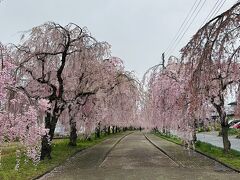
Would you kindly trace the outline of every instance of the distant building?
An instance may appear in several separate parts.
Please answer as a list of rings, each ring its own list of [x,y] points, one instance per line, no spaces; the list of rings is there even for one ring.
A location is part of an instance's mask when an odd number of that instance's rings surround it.
[[[235,109],[237,105],[237,102],[235,101],[230,103],[229,103],[226,108],[227,113],[227,117],[230,119],[235,119],[236,118],[235,113]]]
[[[232,119],[234,119],[238,117],[235,117],[235,109],[237,105],[237,102],[235,101],[233,102],[232,102],[228,104],[225,106],[227,117],[227,118]],[[218,113],[217,113],[213,110],[211,114],[212,119],[217,119],[218,117]]]
[[[55,135],[60,136],[66,136],[67,134],[67,133],[64,126],[59,122],[61,121],[58,121],[56,125],[55,131]]]

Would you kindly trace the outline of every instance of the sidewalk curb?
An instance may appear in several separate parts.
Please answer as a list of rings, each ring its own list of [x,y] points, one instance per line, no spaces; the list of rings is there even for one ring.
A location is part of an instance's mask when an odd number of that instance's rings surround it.
[[[145,138],[155,147],[159,150],[170,159],[176,164],[179,166],[177,167],[185,167],[180,163],[178,163],[176,159],[169,155],[166,151],[162,149],[157,145],[148,137],[144,134]]]
[[[211,159],[223,165],[224,166],[225,166],[230,169],[238,173],[240,173],[240,170],[237,169],[228,165],[223,162],[222,162],[217,159],[202,152],[198,150],[190,148],[192,149],[190,150],[192,150],[198,153]],[[158,137],[173,143],[175,144],[183,147],[183,145],[181,144],[179,144],[166,138],[157,136]],[[156,136],[155,133],[154,135]]]
[[[55,166],[48,170],[42,174],[37,176],[37,177],[32,178],[32,180],[37,180],[42,177],[54,170],[55,168],[62,165],[63,163],[71,158],[76,155],[76,154],[81,152],[89,148],[84,148],[79,150],[78,150],[70,156],[63,162],[58,164],[58,165]]]
[[[131,133],[126,134],[123,136],[118,140],[116,140],[118,141],[114,143],[114,144],[105,155],[100,165],[98,166],[101,167],[104,162],[105,161],[107,157],[110,153],[117,145],[118,144],[127,136],[133,133],[134,132],[129,132]]]

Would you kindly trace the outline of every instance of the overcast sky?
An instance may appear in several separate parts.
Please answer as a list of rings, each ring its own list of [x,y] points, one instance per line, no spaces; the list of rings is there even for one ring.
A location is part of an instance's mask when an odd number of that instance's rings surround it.
[[[162,53],[167,49],[185,18],[196,0],[4,0],[0,1],[0,20],[1,24],[0,31],[0,41],[4,43],[18,43],[21,32],[48,21],[53,21],[65,25],[71,21],[81,26],[86,26],[95,38],[101,41],[108,41],[112,46],[112,55],[119,57],[124,61],[127,70],[134,70],[140,79],[145,71],[150,67],[160,62]],[[198,7],[203,4],[202,8],[195,20],[172,53],[173,55],[177,56],[179,51],[189,40],[194,33],[198,30],[217,1],[221,2],[223,0],[206,0],[205,5],[203,0],[199,0],[195,3],[201,3]],[[231,7],[237,0],[226,0],[219,13],[220,13]]]

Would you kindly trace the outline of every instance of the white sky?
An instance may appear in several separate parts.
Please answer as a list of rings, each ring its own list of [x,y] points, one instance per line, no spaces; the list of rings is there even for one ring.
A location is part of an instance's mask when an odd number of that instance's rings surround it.
[[[187,15],[195,0],[4,0],[0,1],[0,20],[1,24],[0,33],[0,41],[4,43],[18,43],[21,32],[48,21],[53,21],[65,25],[71,21],[81,26],[87,26],[89,30],[96,39],[109,42],[112,46],[112,55],[119,57],[124,61],[127,70],[134,70],[140,79],[145,71],[150,67],[160,62],[162,53],[166,50]],[[180,49],[188,42],[190,38],[200,27],[217,0],[207,0],[199,14],[175,50],[172,54],[177,56]],[[231,7],[237,0],[227,0],[219,12],[220,13]]]

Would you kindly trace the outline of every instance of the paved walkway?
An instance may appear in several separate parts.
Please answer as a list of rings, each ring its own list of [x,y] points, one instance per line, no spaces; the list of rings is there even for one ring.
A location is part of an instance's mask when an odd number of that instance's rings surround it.
[[[217,132],[204,132],[206,133],[201,133],[197,134],[197,140],[201,140],[200,141],[209,143],[218,147],[224,148],[223,147],[222,137],[219,137]],[[231,143],[231,148],[236,150],[239,151],[240,151],[240,139],[238,139],[232,136],[229,136],[229,139]]]
[[[209,180],[214,179],[218,180],[225,179],[233,179],[240,180],[240,175],[221,165],[203,156],[192,151],[188,151],[177,145],[150,134],[148,134],[146,139],[143,133],[137,132],[126,136],[122,135],[117,136],[93,147],[81,152],[69,160],[63,165],[57,168],[40,179],[51,179],[62,180],[77,179],[100,180],[104,179],[109,180],[153,180],[157,179],[161,180],[176,179],[190,180],[199,179],[207,179]],[[164,155],[164,151],[168,153]]]

